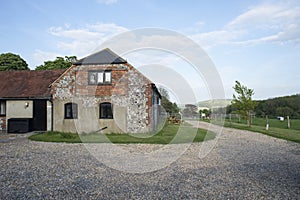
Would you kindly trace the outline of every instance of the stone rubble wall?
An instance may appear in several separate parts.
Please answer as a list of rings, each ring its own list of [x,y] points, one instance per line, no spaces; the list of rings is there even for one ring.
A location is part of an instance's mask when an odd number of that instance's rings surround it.
[[[126,123],[124,132],[133,133],[148,132],[150,128],[151,119],[150,115],[151,99],[152,92],[151,83],[148,79],[130,65],[128,64],[114,64],[110,65],[87,65],[73,66],[58,80],[52,85],[52,91],[53,99],[64,101],[71,101],[81,102],[78,104],[84,108],[94,107],[98,108],[100,103],[105,102],[111,102],[113,105],[113,109],[117,109],[121,107],[126,107],[125,112],[125,118],[126,122],[120,122],[122,124]],[[88,85],[88,70],[112,70],[112,84],[96,85]],[[113,117],[119,120],[124,118]],[[64,116],[60,116],[63,121]],[[80,114],[80,106],[79,108],[79,116]],[[120,123],[117,120],[116,124]],[[121,113],[119,112],[114,112],[115,113]]]
[[[76,77],[75,74],[76,72],[74,68],[69,69],[71,70],[65,72],[63,76],[53,85],[52,86],[51,91],[53,99],[58,99],[63,100],[72,99],[74,90],[75,81]]]
[[[127,108],[127,128],[126,132],[133,133],[141,133],[150,131],[150,126],[149,128],[150,123],[149,108],[148,102],[151,101],[151,97],[148,91],[151,90],[151,85],[141,74],[134,70],[132,70],[127,73],[124,81],[127,82],[127,87],[124,88],[126,95],[118,95],[118,93],[114,93],[112,96],[112,101],[114,105],[125,107]]]
[[[0,133],[6,132],[7,131],[6,122],[6,117],[4,116],[2,117],[0,117]]]

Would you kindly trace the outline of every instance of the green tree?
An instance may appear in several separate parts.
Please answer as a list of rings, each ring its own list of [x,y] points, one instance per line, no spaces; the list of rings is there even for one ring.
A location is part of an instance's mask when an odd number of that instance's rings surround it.
[[[35,70],[48,70],[61,69],[65,69],[71,67],[74,62],[76,62],[77,59],[76,56],[65,56],[65,58],[61,57],[57,57],[54,61],[45,61],[43,65],[37,66]]]
[[[292,118],[299,118],[300,114],[300,103],[299,105],[300,99],[300,94],[295,95],[280,97],[278,97],[270,99],[258,101],[258,105],[255,109],[256,115],[260,117],[265,117],[267,114],[270,118],[278,116],[286,116],[288,115]]]
[[[160,86],[159,91],[162,97],[161,102],[162,107],[163,107],[170,117],[171,116],[176,116],[174,117],[178,116],[179,110],[180,110],[175,102],[173,104],[169,99],[169,94],[167,90],[163,88],[162,89]]]
[[[209,117],[211,113],[211,110],[209,109],[201,109],[203,110],[199,110],[200,119],[201,117],[202,119],[202,114],[205,114],[205,117]]]
[[[290,107],[284,106],[285,107],[280,107],[276,108],[276,114],[279,116],[285,116],[283,117],[291,116],[293,112],[293,111]]]
[[[0,71],[4,71],[21,70],[30,70],[28,66],[28,65],[24,59],[23,59],[18,55],[11,53],[4,53],[0,55]]]
[[[162,96],[161,103],[162,106],[169,115],[172,115],[172,102],[168,101],[170,100],[168,99],[164,96]]]
[[[159,89],[158,89],[160,94],[161,94],[162,97],[164,97],[169,100],[169,94],[167,90],[165,88],[159,87]]]
[[[236,80],[235,85],[233,88],[237,94],[233,94],[233,98],[232,103],[237,109],[239,113],[247,119],[247,123],[250,128],[251,125],[251,110],[252,112],[255,108],[257,104],[258,103],[252,100],[252,96],[254,95],[254,91],[253,89],[249,89],[238,81],[237,82]]]
[[[172,108],[172,113],[177,114],[178,114],[180,110],[176,103],[174,102],[173,101]]]

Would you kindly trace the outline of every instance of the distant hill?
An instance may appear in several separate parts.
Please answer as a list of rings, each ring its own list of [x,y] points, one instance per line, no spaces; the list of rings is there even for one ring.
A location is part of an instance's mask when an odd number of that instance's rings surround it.
[[[256,100],[257,104],[257,106],[254,111],[257,117],[264,117],[267,115],[270,117],[274,117],[281,116],[285,117],[288,116],[294,119],[300,119],[300,94],[295,94],[295,95],[279,97],[263,100]],[[202,101],[197,103],[198,109],[202,109],[209,108],[207,109],[215,108],[222,108],[226,107],[226,113],[229,114],[233,112],[236,112],[236,108],[232,105],[231,104],[232,99],[228,99],[222,100],[223,99],[220,99],[216,100],[210,100]],[[220,112],[224,112],[225,111],[221,109]]]
[[[214,100],[209,100],[198,102],[197,106],[201,108],[213,108],[226,107],[231,104],[231,99],[216,99]]]

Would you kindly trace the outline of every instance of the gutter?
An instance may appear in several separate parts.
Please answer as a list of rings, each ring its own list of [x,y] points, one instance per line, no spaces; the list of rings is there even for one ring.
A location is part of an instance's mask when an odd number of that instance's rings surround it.
[[[0,97],[0,100],[49,100],[50,102],[51,98],[52,97]]]

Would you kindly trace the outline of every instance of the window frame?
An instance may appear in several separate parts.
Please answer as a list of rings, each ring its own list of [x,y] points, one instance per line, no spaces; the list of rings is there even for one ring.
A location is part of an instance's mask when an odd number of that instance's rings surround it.
[[[6,100],[0,100],[0,116],[6,116],[7,107],[6,102]],[[2,114],[2,105],[4,105],[4,111]]]
[[[91,70],[89,71],[88,72],[88,84],[91,85],[99,85],[112,84],[112,70]],[[102,74],[101,80],[99,80],[99,74]],[[94,76],[94,81],[91,81],[91,76]],[[106,81],[107,77],[109,77],[109,81]]]
[[[64,104],[64,119],[78,119],[78,104],[74,103],[68,103]],[[70,116],[68,113],[69,113],[69,112],[66,110],[70,109]]]
[[[113,105],[109,102],[103,102],[99,104],[99,119],[113,119]],[[104,112],[104,114],[102,113]],[[104,111],[103,110],[104,108]]]

